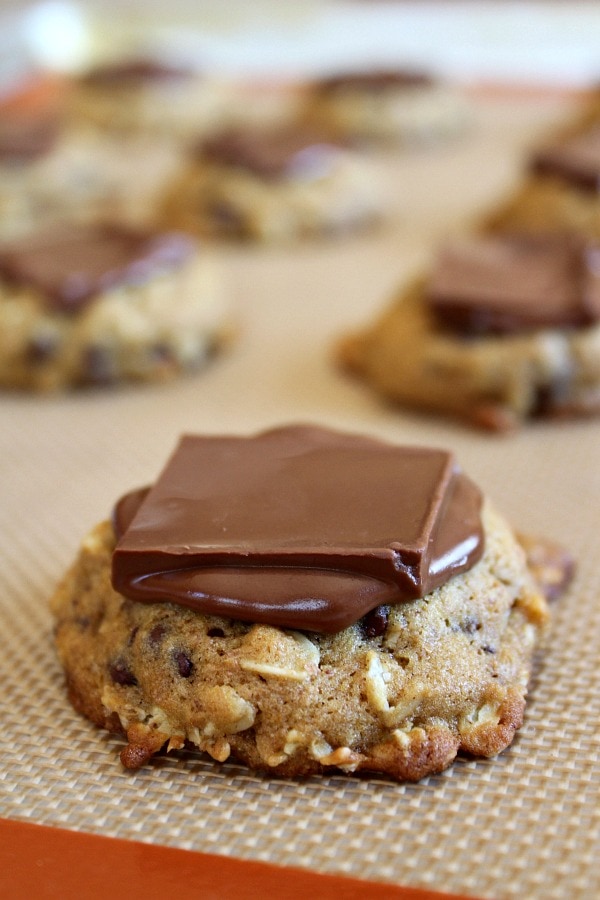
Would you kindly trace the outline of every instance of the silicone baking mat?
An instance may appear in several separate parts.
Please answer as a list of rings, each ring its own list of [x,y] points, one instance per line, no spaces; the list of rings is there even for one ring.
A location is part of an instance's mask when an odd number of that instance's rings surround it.
[[[595,898],[599,896],[600,656],[600,422],[538,423],[514,436],[494,437],[389,407],[331,366],[331,345],[339,335],[369,319],[382,308],[397,285],[426,264],[436,243],[502,194],[517,176],[524,148],[564,111],[564,105],[531,98],[512,102],[497,98],[477,101],[471,131],[450,144],[380,159],[381,171],[389,181],[392,221],[388,226],[365,236],[286,249],[230,248],[217,250],[239,335],[233,345],[202,374],[173,385],[42,398],[4,393],[0,398],[0,530],[0,674],[3,698],[0,737],[0,817],[258,862],[483,897],[504,898]],[[124,772],[118,761],[121,739],[96,730],[69,707],[54,652],[47,600],[87,529],[110,512],[113,501],[126,489],[152,481],[181,431],[244,433],[290,421],[310,421],[386,437],[394,441],[452,447],[467,470],[521,530],[563,540],[579,558],[578,576],[567,596],[554,605],[552,624],[536,669],[525,724],[511,748],[494,761],[458,761],[448,772],[415,785],[398,785],[382,778],[331,777],[283,781],[256,775],[233,763],[220,765],[199,754],[184,752],[162,757],[136,774]]]

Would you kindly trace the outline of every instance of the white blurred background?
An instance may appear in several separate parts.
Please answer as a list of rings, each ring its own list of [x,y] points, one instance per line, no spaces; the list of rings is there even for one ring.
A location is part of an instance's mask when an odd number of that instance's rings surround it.
[[[36,3],[0,1],[0,87],[11,82],[25,66],[46,66],[63,71],[77,70],[87,63],[132,52],[145,52],[197,62],[202,68],[258,78],[291,77],[373,63],[424,66],[461,81],[542,84],[580,87],[600,80],[600,2],[451,2],[447,0],[436,2],[348,2],[329,0],[161,0],[95,0],[85,3],[72,0],[46,0]]]

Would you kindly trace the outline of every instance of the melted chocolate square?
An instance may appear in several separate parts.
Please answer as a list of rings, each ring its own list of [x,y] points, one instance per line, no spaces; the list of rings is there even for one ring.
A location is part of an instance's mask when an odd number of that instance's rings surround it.
[[[243,169],[266,180],[276,180],[291,177],[301,180],[309,180],[325,176],[339,158],[341,149],[314,132],[300,128],[260,129],[248,127],[228,130],[216,135],[199,145],[196,152],[200,159],[226,166]]]
[[[451,454],[441,450],[393,446],[371,439],[315,428],[298,426],[273,430],[252,438],[184,436],[153,489],[126,496],[116,509],[116,527],[120,537],[113,556],[114,589],[135,600],[176,602],[207,612],[241,619],[320,631],[335,631],[355,622],[377,605],[420,597],[472,564],[482,553],[479,490],[460,473]]]
[[[600,127],[596,126],[588,131],[542,149],[533,159],[530,167],[535,174],[554,176],[582,190],[596,193],[600,192]]]
[[[194,70],[187,66],[177,66],[153,59],[140,58],[114,62],[92,69],[83,76],[82,82],[90,86],[106,88],[141,87],[148,85],[172,82],[183,81],[189,78],[194,74]]]
[[[426,296],[429,307],[441,325],[465,334],[508,334],[546,328],[582,327],[600,319],[600,250],[568,237],[545,237],[517,235],[486,237],[475,237],[448,245],[441,252],[427,287]]]
[[[31,287],[42,295],[50,307],[65,313],[76,312],[99,294],[122,285],[142,284],[158,272],[176,267],[193,254],[195,245],[187,236],[175,232],[158,234],[135,231],[121,227],[71,226],[65,225],[0,246],[0,276],[9,283]]]
[[[358,91],[375,94],[396,90],[406,90],[431,86],[435,83],[431,75],[423,71],[406,69],[375,69],[366,71],[344,72],[326,77],[316,82],[316,90],[323,95],[336,93],[340,91]]]
[[[0,116],[0,165],[21,165],[43,157],[53,150],[57,142],[60,131],[59,116],[9,115]]]

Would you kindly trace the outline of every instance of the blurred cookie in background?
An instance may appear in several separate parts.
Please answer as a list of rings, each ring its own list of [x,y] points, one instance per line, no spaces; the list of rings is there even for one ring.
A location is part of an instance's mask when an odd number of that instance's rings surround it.
[[[124,133],[140,133],[168,136],[174,139],[185,139],[212,130],[219,123],[228,90],[217,78],[185,64],[178,64],[144,56],[116,60],[87,70],[76,79],[71,102],[71,114],[75,122],[84,122],[109,131]]]
[[[477,427],[498,432],[511,430],[535,418],[567,418],[600,413],[600,286],[597,259],[600,252],[573,238],[515,235],[471,236],[443,247],[430,273],[405,289],[374,325],[342,341],[338,357],[343,366],[361,376],[382,395],[410,408],[453,416]]]
[[[164,210],[167,225],[218,238],[244,239],[269,242],[283,242],[305,237],[336,235],[373,225],[383,214],[384,204],[375,171],[371,162],[350,149],[333,143],[314,131],[288,125],[274,128],[251,127],[228,129],[198,144],[186,170],[168,193]]]
[[[163,381],[200,367],[227,336],[222,289],[209,257],[189,235],[132,230],[119,225],[64,225],[40,231],[0,245],[0,386],[45,391],[88,385],[113,386],[126,381]]]
[[[483,224],[484,229],[497,232],[518,230],[536,233],[575,233],[587,238],[600,239],[600,121],[545,143],[531,154],[528,164],[528,174],[512,196],[489,215]]]
[[[9,240],[34,230],[65,222],[90,222],[107,219],[138,225],[150,224],[155,218],[157,201],[166,183],[180,166],[182,153],[173,142],[159,138],[150,142],[141,136],[132,134],[117,137],[87,126],[73,124],[66,112],[70,90],[69,82],[48,80],[53,89],[33,94],[27,84],[7,97],[0,99],[0,240]]]
[[[315,80],[307,86],[304,114],[306,120],[326,130],[335,138],[391,147],[429,143],[460,133],[469,122],[469,112],[467,103],[457,90],[426,72],[408,69],[375,69],[341,73]]]

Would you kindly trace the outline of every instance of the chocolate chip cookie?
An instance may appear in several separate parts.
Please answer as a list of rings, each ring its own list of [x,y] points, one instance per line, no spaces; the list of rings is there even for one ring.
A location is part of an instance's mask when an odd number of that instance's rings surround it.
[[[178,140],[187,140],[215,127],[220,120],[224,88],[217,79],[187,65],[157,58],[142,56],[114,60],[90,69],[82,74],[73,86],[70,107],[71,117],[75,123],[89,124],[100,129],[122,135],[137,133],[152,137],[165,136]]]
[[[225,336],[221,290],[208,255],[188,236],[173,232],[152,232],[129,229],[119,225],[81,226],[63,224],[0,245],[0,386],[45,391],[84,385],[106,386],[123,382],[167,380],[178,374],[195,369],[207,359]]]
[[[510,529],[461,470],[451,453],[427,448],[399,447],[368,438],[307,426],[289,426],[248,438],[185,436],[154,486],[132,492],[117,504],[112,518],[92,530],[52,600],[57,646],[73,705],[99,726],[127,735],[121,758],[127,768],[137,768],[161,750],[195,746],[221,763],[232,756],[256,769],[287,776],[341,770],[382,772],[397,780],[416,780],[448,767],[459,752],[489,757],[508,747],[522,722],[533,651],[548,614],[542,583],[533,578],[524,551]],[[557,566],[543,566],[544,551],[537,550],[538,573]]]
[[[320,134],[293,126],[263,128],[248,126],[223,131],[200,143],[193,152],[190,164],[167,192],[164,207],[164,224],[204,236],[278,243],[307,237],[330,236],[371,226],[381,218],[385,205],[371,163],[353,151],[331,142]]]
[[[0,240],[8,240],[66,222],[81,223],[109,220],[142,226],[155,220],[157,205],[166,185],[181,165],[181,152],[174,143],[157,137],[152,140],[133,134],[114,135],[68,121],[60,105],[43,110],[6,110],[0,106]]]
[[[484,223],[486,229],[493,232],[522,231],[537,233],[577,234],[596,241],[600,239],[600,126],[596,120],[587,127],[564,135],[542,146],[532,154],[529,164],[529,173],[515,193],[488,216]]]
[[[358,374],[383,395],[406,406],[455,416],[476,426],[497,431],[513,429],[531,418],[591,415],[600,411],[600,282],[596,260],[600,249],[573,236],[511,234],[501,235],[475,235],[443,247],[429,275],[409,286],[372,327],[341,342],[338,359],[345,368]]]
[[[465,126],[469,119],[467,105],[458,93],[426,72],[407,69],[377,69],[365,71],[343,72],[319,79],[307,86],[304,113],[306,121],[325,130],[339,140],[392,147],[428,143],[459,133]]]

